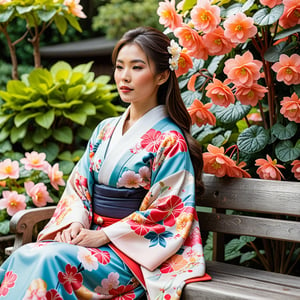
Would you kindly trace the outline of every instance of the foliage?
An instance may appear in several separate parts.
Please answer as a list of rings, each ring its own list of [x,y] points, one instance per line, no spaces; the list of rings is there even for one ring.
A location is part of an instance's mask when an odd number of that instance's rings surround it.
[[[124,33],[130,29],[143,25],[158,28],[162,28],[158,23],[158,18],[156,14],[157,4],[156,0],[141,1],[143,0],[130,0],[126,1],[122,0],[112,0],[104,5],[98,6],[98,14],[93,17],[92,23],[92,27],[94,31],[100,30],[104,32],[107,38],[112,39],[117,39],[121,37]]]
[[[186,53],[193,57],[193,67],[185,74],[179,77],[183,98],[189,110],[194,123],[192,130],[193,136],[203,145],[204,159],[204,171],[220,176],[248,176],[273,179],[299,180],[299,168],[292,167],[299,164],[300,152],[300,56],[299,29],[300,19],[297,13],[298,1],[260,1],[256,0],[228,1],[200,1],[186,0],[176,11],[161,2],[160,22],[167,27],[166,32],[184,48]],[[216,161],[215,157],[230,158],[226,166]],[[209,105],[210,109],[196,106],[195,102],[200,102],[204,105]],[[208,121],[207,114],[213,114],[215,122]],[[239,168],[239,172],[227,171],[233,166]],[[247,165],[247,172],[240,170]],[[270,7],[261,3],[270,3]]]
[[[37,207],[40,207],[57,203],[62,193],[60,186],[64,186],[63,173],[59,169],[58,163],[53,166],[46,160],[46,154],[34,152],[26,154],[25,158],[21,153],[16,153],[0,162],[0,191],[1,195],[0,204],[0,234],[7,234],[9,231],[9,221],[11,217],[20,210]]]
[[[90,70],[92,63],[80,65],[73,68],[66,62],[58,62],[49,69],[38,68],[33,70],[28,74],[23,75],[21,80],[8,80],[6,91],[0,91],[0,97],[4,100],[0,110],[0,134],[1,152],[18,151],[18,149],[33,150],[46,153],[49,161],[51,162],[58,158],[69,162],[69,168],[73,168],[73,162],[79,159],[83,150],[83,147],[97,124],[106,117],[119,114],[119,107],[110,103],[116,98],[115,85],[109,84],[110,76],[102,76],[96,77]]]

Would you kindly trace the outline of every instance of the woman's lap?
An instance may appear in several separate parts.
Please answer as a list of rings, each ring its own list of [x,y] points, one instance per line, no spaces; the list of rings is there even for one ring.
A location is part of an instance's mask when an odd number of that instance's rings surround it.
[[[108,246],[104,246],[98,249],[81,247],[63,243],[52,242],[31,243],[20,248],[9,257],[1,267],[0,274],[0,279],[2,283],[0,289],[0,296],[7,296],[7,299],[31,299],[33,295],[38,293],[41,297],[35,299],[60,299],[59,296],[64,300],[81,298],[82,299],[100,299],[98,294],[111,294],[116,296],[124,293],[132,296],[132,299],[138,299],[143,292],[143,288],[139,284],[128,267],[123,262]]]

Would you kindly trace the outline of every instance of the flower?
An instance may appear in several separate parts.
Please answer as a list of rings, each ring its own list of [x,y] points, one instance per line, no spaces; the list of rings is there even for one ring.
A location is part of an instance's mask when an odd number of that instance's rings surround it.
[[[282,180],[280,179],[285,177],[283,175],[280,171],[279,168],[285,168],[285,167],[279,164],[277,164],[277,160],[276,159],[272,160],[272,159],[268,154],[267,156],[267,160],[263,159],[258,159],[255,161],[255,165],[257,166],[261,166],[257,169],[257,174],[258,174],[260,178],[270,180]]]
[[[296,160],[292,162],[291,165],[293,166],[291,171],[295,174],[294,175],[297,180],[300,180],[300,160]]]
[[[176,71],[175,69],[175,73],[177,77],[181,76],[181,75],[186,73],[193,65],[192,59],[191,58],[189,54],[188,56],[186,49],[183,49],[180,54],[180,56],[178,60],[178,67]]]
[[[59,170],[59,164],[57,163],[52,167],[46,159],[45,153],[40,153],[33,151],[30,153],[25,153],[25,156],[13,161],[9,157],[0,162],[0,194],[2,199],[0,199],[0,209],[5,209],[3,216],[8,219],[17,212],[28,208],[45,206],[49,203],[57,203],[62,193],[59,186],[64,186],[65,182],[63,178],[63,172]],[[7,222],[2,227],[1,233],[7,233],[9,230]]]
[[[170,65],[170,69],[173,71],[178,69],[178,62],[180,55],[181,51],[181,47],[173,40],[170,41],[170,46],[168,46],[168,51],[171,56],[171,58],[169,60]]]
[[[71,14],[80,18],[85,18],[87,17],[82,10],[84,8],[79,4],[80,2],[80,0],[65,0],[64,3],[68,8]]]
[[[176,13],[175,4],[175,0],[170,0],[172,1],[165,0],[164,2],[160,2],[157,11],[158,16],[159,14],[159,22],[167,27],[169,27],[173,29],[181,25],[182,21],[182,17]]]
[[[183,99],[192,119],[192,135],[201,144],[204,160],[204,171],[219,176],[246,177],[281,180],[298,180],[296,162],[300,160],[299,138],[300,134],[300,42],[300,36],[298,28],[300,21],[300,2],[296,0],[215,1],[203,0],[199,1],[186,1],[177,6],[177,14],[182,16],[181,25],[171,27],[162,23],[166,28],[165,32],[178,42],[191,58],[192,64],[177,75]],[[230,156],[226,155],[230,149],[234,149]],[[247,166],[247,172],[243,169]]]

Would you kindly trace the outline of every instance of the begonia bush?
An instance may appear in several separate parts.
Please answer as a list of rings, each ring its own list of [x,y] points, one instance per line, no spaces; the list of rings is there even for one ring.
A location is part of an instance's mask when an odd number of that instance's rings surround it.
[[[300,1],[293,0],[186,0],[176,4],[175,0],[159,2],[158,11],[160,23],[164,25],[169,36],[178,42],[182,49],[176,72],[179,79],[183,98],[193,121],[192,135],[203,145],[204,171],[218,176],[243,177],[258,177],[264,179],[283,180],[300,180],[300,41],[299,37],[300,25]]]

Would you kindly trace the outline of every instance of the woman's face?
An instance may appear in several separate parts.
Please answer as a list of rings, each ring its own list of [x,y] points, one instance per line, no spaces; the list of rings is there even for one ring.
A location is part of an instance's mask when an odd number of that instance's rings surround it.
[[[128,44],[122,47],[118,54],[116,62],[116,68],[114,73],[114,77],[120,97],[126,103],[130,103],[133,105],[137,105],[144,108],[150,108],[157,105],[157,92],[160,85],[167,80],[162,80],[162,74],[155,75],[155,65],[153,61],[149,60],[144,52],[138,45],[133,43],[134,44]]]

